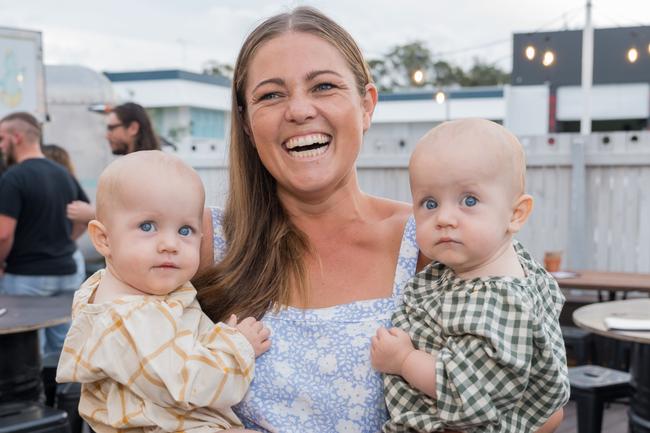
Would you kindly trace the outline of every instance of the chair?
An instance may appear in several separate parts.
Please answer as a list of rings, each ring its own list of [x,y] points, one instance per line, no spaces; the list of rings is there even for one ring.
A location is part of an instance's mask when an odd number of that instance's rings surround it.
[[[0,433],[70,433],[70,429],[68,424],[67,415],[64,411],[57,410],[43,405],[39,403],[25,401],[25,402],[4,403],[0,405]]]
[[[578,416],[578,433],[600,433],[602,426],[604,404],[630,395],[632,389],[630,383],[630,374],[616,370],[594,365],[577,366],[569,369],[569,376],[571,388],[571,400],[576,401]]]
[[[561,329],[564,341],[565,347],[568,353],[572,353],[576,361],[577,365],[583,365],[588,363],[592,358],[592,334],[579,328],[571,326],[562,326]]]
[[[81,392],[81,383],[65,383],[56,385],[56,408],[65,411],[67,414],[71,430],[71,433],[82,433],[83,421],[78,411]]]

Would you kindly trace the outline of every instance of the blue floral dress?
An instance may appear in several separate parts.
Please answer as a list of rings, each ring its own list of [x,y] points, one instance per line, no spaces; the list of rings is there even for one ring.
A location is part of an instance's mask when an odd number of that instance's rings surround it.
[[[254,379],[244,400],[233,409],[247,428],[270,432],[310,432],[314,433],[351,432],[377,433],[387,419],[381,375],[372,369],[369,357],[370,340],[379,326],[390,326],[391,315],[401,301],[402,287],[415,274],[418,252],[415,237],[415,223],[411,216],[405,226],[395,275],[393,296],[389,298],[366,300],[326,308],[314,309],[285,308],[276,313],[268,312],[262,321],[272,330],[272,342],[270,350],[257,359]],[[215,261],[222,259],[226,247],[222,229],[222,210],[212,207]]]

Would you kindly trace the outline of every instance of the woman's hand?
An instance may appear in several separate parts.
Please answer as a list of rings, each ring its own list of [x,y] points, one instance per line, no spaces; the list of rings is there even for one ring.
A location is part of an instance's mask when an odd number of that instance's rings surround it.
[[[371,361],[372,365],[377,371],[389,374],[393,374],[402,375],[402,367],[406,359],[415,349],[408,334],[399,328],[394,328],[386,329],[382,327],[377,330],[377,334],[371,340]]]
[[[95,206],[89,203],[83,202],[85,201],[76,200],[71,202],[67,205],[66,211],[67,217],[71,220],[75,222],[87,223],[95,218]]]
[[[252,317],[247,317],[237,324],[237,316],[233,314],[228,320],[226,324],[237,329],[249,342],[253,348],[256,358],[269,349],[271,343],[269,339],[270,334],[270,330],[261,322]]]

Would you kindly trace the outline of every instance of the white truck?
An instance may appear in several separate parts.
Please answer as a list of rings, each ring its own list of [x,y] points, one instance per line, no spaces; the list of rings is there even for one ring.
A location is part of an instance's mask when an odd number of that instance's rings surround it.
[[[47,111],[46,104],[41,32],[0,27],[0,118],[11,111],[27,111],[34,114],[41,120],[45,120]]]

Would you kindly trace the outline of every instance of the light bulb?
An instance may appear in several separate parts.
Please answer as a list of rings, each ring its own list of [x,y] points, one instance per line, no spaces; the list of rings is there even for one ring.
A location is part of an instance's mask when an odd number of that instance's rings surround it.
[[[413,80],[416,84],[420,84],[423,80],[424,79],[424,75],[423,71],[418,69],[413,74]]]
[[[638,59],[638,54],[639,56],[638,50],[634,47],[633,47],[629,49],[627,53],[627,58],[630,63],[635,63]]]
[[[532,60],[535,58],[536,52],[535,47],[531,45],[530,45],[526,47],[525,51],[525,55],[528,60]]]
[[[555,59],[555,55],[552,51],[548,50],[544,53],[542,63],[545,67],[549,67],[550,66],[554,63]]]

